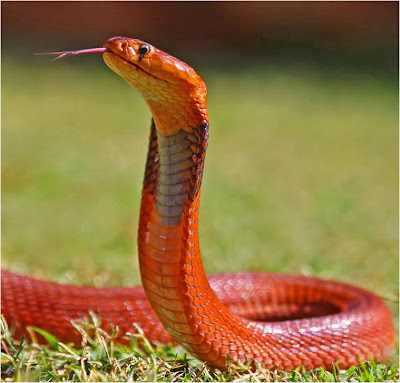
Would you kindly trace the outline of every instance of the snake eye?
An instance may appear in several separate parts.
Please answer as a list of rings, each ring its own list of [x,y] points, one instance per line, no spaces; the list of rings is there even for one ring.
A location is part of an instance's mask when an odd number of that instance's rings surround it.
[[[143,55],[151,51],[150,45],[146,44],[142,44],[140,45],[138,50],[141,55]]]

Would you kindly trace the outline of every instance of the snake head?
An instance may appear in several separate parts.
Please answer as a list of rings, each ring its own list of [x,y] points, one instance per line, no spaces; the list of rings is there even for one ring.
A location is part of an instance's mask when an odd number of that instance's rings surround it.
[[[195,70],[185,63],[167,53],[160,50],[150,44],[140,40],[132,38],[118,36],[109,39],[104,43],[103,47],[107,49],[103,55],[105,63],[114,71],[134,85],[136,87],[142,82],[151,82],[151,78],[165,81],[171,84],[193,88],[197,88],[204,85],[202,80]]]

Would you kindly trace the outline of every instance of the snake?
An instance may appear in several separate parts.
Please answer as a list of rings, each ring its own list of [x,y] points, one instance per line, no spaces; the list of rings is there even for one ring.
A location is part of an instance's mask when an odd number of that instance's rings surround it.
[[[29,327],[35,326],[51,333],[60,341],[79,343],[83,338],[73,325],[74,320],[85,318],[89,312],[100,313],[102,329],[108,330],[115,325],[118,329],[117,340],[122,342],[126,333],[135,333],[139,326],[150,342],[159,344],[175,342],[211,367],[224,370],[232,363],[260,364],[269,369],[291,371],[300,366],[308,370],[321,367],[328,369],[335,365],[346,369],[364,360],[386,360],[394,349],[394,329],[390,311],[381,298],[366,290],[345,283],[304,276],[255,272],[228,273],[207,277],[201,259],[198,230],[198,216],[202,181],[209,136],[209,118],[207,106],[207,87],[198,73],[189,65],[148,43],[137,39],[117,36],[109,39],[99,48],[50,53],[62,57],[78,54],[101,53],[107,66],[131,85],[145,100],[152,114],[148,150],[141,199],[138,232],[138,253],[142,286],[127,288],[113,287],[101,288],[60,284],[2,271],[2,312],[15,337],[27,335]]]

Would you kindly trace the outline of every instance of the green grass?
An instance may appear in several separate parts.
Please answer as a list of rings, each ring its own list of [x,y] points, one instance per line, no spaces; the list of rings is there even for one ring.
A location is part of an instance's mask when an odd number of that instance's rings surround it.
[[[17,342],[11,337],[6,324],[2,321],[2,378],[6,381],[97,381],[108,382],[129,381],[204,382],[224,382],[228,381],[243,382],[271,382],[275,381],[290,382],[331,382],[362,381],[366,382],[389,381],[398,381],[399,373],[395,366],[373,362],[362,363],[347,370],[340,370],[333,365],[332,371],[327,371],[322,368],[307,372],[298,367],[294,372],[270,371],[259,365],[255,368],[251,368],[247,365],[231,365],[227,371],[212,370],[205,364],[187,355],[182,348],[169,345],[159,346],[152,346],[142,333],[126,335],[127,345],[116,344],[113,339],[117,332],[107,333],[100,329],[98,319],[93,316],[91,321],[77,323],[76,327],[83,336],[83,341],[78,349],[57,341],[50,334],[40,331],[49,341],[52,347]],[[35,338],[35,330],[30,331]]]
[[[260,66],[226,74],[210,70],[201,73],[208,85],[211,126],[200,217],[200,235],[205,267],[208,273],[231,271],[264,271],[299,273],[350,282],[369,289],[386,299],[398,323],[398,102],[396,86],[364,73],[325,73],[314,68]],[[151,114],[141,98],[104,66],[79,66],[76,60],[53,63],[40,59],[40,65],[25,65],[10,61],[3,63],[2,122],[2,169],[3,191],[2,242],[3,267],[16,272],[61,282],[98,285],[132,285],[140,283],[136,253],[136,234],[140,193]],[[166,380],[168,368],[174,368],[175,380],[274,380],[274,374],[264,371],[254,376],[249,372],[212,373],[196,361],[185,357],[181,349],[166,347],[154,353],[143,350],[144,375],[131,375],[134,380]],[[68,359],[75,380],[127,380],[129,375],[129,352],[140,353],[140,348],[105,345],[94,339],[94,344],[70,351],[77,354],[90,353],[90,362],[79,368],[82,359]],[[23,380],[28,373],[30,379],[63,380],[70,375],[56,374],[68,351],[51,351],[44,347],[24,345],[10,380]],[[393,366],[377,364],[360,366],[352,380],[385,380],[399,364],[393,359]],[[121,370],[105,358],[107,346],[113,348]],[[330,380],[316,371],[316,378],[301,374],[298,380]],[[290,382],[297,378],[297,374],[279,377]],[[161,368],[159,377],[152,368]],[[98,375],[90,375],[95,366]]]

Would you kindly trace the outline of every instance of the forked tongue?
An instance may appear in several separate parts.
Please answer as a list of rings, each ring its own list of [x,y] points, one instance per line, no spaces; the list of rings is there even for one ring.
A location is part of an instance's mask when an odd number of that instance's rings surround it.
[[[86,49],[71,51],[50,52],[40,53],[35,53],[35,55],[56,55],[58,56],[51,60],[53,61],[58,60],[58,59],[69,56],[85,54],[98,53],[103,53],[109,51],[109,48],[105,48],[101,47],[103,48],[94,48]]]

